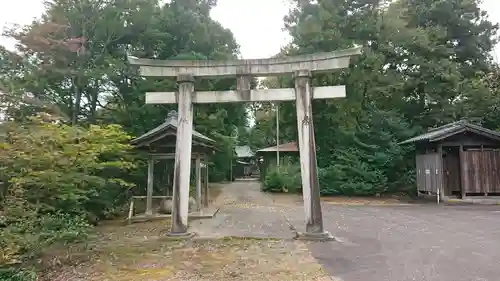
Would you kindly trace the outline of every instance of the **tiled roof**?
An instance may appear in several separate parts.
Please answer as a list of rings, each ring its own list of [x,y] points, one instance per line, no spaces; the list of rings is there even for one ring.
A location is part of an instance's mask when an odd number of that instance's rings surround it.
[[[249,158],[254,156],[254,154],[250,147],[248,146],[236,146],[235,149],[236,156],[239,158]]]
[[[275,152],[278,150],[284,152],[298,152],[298,147],[296,142],[288,142],[290,143],[280,144],[279,146],[279,150],[277,146],[270,147],[262,149],[257,151],[257,153],[264,152]]]
[[[468,122],[464,120],[451,123],[432,129],[431,129],[426,133],[417,136],[402,142],[399,144],[405,144],[425,141],[430,142],[435,142],[466,131],[485,136],[486,137],[500,141],[500,133]]]
[[[171,111],[167,116],[166,121],[153,129],[138,137],[132,140],[130,144],[135,145],[147,140],[152,139],[157,136],[169,129],[177,129],[178,121],[178,115],[176,111]],[[193,137],[198,139],[206,143],[215,143],[215,141],[208,137],[194,130],[193,131]]]

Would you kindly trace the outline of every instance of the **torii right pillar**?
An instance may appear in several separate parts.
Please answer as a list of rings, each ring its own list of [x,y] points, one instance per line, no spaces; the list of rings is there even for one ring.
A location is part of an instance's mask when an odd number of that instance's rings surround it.
[[[301,176],[304,207],[306,219],[306,232],[302,233],[298,233],[296,238],[307,240],[318,240],[322,241],[329,240],[335,240],[333,236],[328,232],[324,230],[321,204],[320,199],[320,189],[317,171],[316,149],[312,109],[312,90],[311,81],[312,73],[308,70],[301,70],[294,73],[295,85],[298,137],[300,158]]]

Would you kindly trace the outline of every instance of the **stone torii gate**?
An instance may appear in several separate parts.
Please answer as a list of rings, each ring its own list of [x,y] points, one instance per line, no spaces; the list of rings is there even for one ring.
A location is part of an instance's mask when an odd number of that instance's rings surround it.
[[[179,88],[178,92],[146,92],[146,104],[170,104],[177,103],[179,117],[175,158],[173,196],[173,210],[171,231],[169,235],[178,236],[190,235],[188,231],[188,209],[193,121],[193,103],[230,103],[237,102],[296,101],[297,120],[303,197],[306,220],[306,232],[299,235],[299,239],[332,240],[332,236],[324,230],[320,200],[320,191],[317,172],[316,150],[313,125],[311,99],[325,99],[345,97],[346,91],[344,86],[311,87],[311,73],[323,73],[348,67],[351,56],[361,55],[361,47],[355,48],[331,52],[280,58],[222,61],[157,60],[128,57],[130,64],[139,66],[141,75],[148,77],[177,77]],[[210,78],[233,77],[237,78],[237,91],[194,91],[194,77]],[[294,74],[295,88],[267,89],[251,89],[250,84],[252,77],[260,77],[281,75]]]

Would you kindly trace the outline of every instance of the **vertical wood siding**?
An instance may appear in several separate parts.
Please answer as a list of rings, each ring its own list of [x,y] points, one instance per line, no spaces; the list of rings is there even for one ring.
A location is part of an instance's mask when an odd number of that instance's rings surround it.
[[[500,151],[473,151],[464,151],[464,160],[467,163],[465,171],[465,193],[500,193]]]
[[[417,173],[417,184],[419,191],[422,191],[436,193],[438,188],[440,188],[442,182],[442,164],[440,155],[437,153],[430,153],[432,154],[417,155],[416,159]]]

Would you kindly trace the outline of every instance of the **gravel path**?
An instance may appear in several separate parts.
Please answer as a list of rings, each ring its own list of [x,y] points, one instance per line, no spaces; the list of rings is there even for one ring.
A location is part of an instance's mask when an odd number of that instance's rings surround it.
[[[500,268],[497,263],[500,258],[500,208],[496,206],[448,206],[440,205],[378,206],[335,206],[323,204],[325,227],[335,236],[340,238],[342,242],[315,244],[308,244],[312,254],[334,280],[353,281],[494,281],[500,280]]]
[[[220,209],[216,216],[212,219],[208,220],[201,220],[191,223],[191,231],[197,233],[199,237],[208,238],[231,236],[240,237],[287,239],[292,239],[294,234],[286,218],[286,214],[290,206],[283,203],[279,204],[275,203],[272,196],[267,195],[260,192],[260,183],[256,181],[247,181],[238,181],[225,185],[215,204]]]

